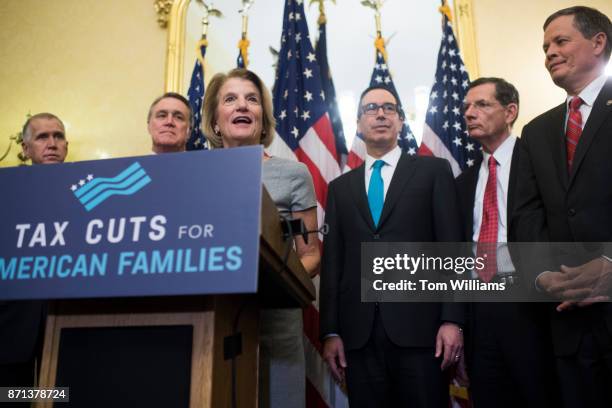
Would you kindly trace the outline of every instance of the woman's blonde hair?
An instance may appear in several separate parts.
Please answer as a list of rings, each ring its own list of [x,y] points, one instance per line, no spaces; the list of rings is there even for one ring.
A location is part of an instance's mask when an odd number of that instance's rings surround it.
[[[215,134],[214,127],[217,121],[217,108],[219,104],[219,94],[220,90],[227,80],[231,78],[240,78],[252,82],[258,90],[261,96],[262,102],[262,134],[259,142],[266,147],[270,145],[274,136],[275,122],[273,114],[272,99],[269,91],[260,78],[253,72],[243,68],[237,68],[226,73],[217,73],[211,80],[206,89],[203,107],[203,116],[202,129],[212,148],[221,148],[223,145],[221,134]]]

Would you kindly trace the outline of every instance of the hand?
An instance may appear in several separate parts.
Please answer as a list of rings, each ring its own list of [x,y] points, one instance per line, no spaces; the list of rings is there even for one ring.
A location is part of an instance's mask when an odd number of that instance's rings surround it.
[[[335,380],[340,384],[344,383],[345,377],[345,370],[347,366],[342,339],[338,336],[333,336],[325,339],[323,345],[323,357],[330,369]]]
[[[561,266],[561,272],[563,279],[557,282],[549,288],[549,292],[554,294],[559,298],[565,301],[572,301],[572,304],[579,304],[582,300],[585,306],[600,301],[605,301],[609,297],[612,286],[612,263],[602,257],[598,257],[580,266],[574,267]]]
[[[448,322],[444,322],[439,329],[436,338],[436,344],[435,357],[438,358],[443,354],[443,360],[441,364],[441,369],[444,370],[454,364],[458,363],[463,351],[463,335],[461,330],[458,325]]]
[[[610,300],[610,296],[596,296],[594,297],[590,297],[579,301],[577,300],[571,300],[565,301],[558,305],[556,308],[557,311],[560,312],[567,310],[571,310],[575,308],[579,308],[589,306],[595,303],[606,302]]]

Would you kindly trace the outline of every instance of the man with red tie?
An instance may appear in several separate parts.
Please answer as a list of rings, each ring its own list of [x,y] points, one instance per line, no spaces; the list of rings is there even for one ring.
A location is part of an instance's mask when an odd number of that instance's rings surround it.
[[[504,282],[509,291],[516,291],[525,283],[517,273],[511,260],[507,244],[514,205],[520,142],[511,132],[519,111],[519,94],[515,87],[502,78],[478,78],[470,84],[464,102],[464,116],[470,137],[481,143],[483,150],[483,160],[463,172],[456,180],[464,222],[465,240],[475,242],[478,256],[487,255],[485,267],[473,277],[486,282]],[[466,363],[470,380],[471,398],[475,408],[484,407],[552,407],[551,396],[552,359],[547,346],[548,338],[540,305],[507,302],[503,303],[471,303],[466,333]]]
[[[532,271],[536,288],[561,303],[551,310],[550,318],[557,372],[561,387],[561,397],[565,407],[612,407],[612,304],[604,301],[609,300],[609,287],[600,284],[612,279],[611,245],[612,239],[612,80],[604,72],[612,50],[612,25],[608,17],[593,8],[577,6],[555,12],[544,22],[544,39],[545,65],[554,83],[567,92],[567,101],[532,120],[523,130],[519,166],[515,228],[517,241],[603,243],[597,253],[578,262],[564,263],[559,252],[553,252],[554,258]]]

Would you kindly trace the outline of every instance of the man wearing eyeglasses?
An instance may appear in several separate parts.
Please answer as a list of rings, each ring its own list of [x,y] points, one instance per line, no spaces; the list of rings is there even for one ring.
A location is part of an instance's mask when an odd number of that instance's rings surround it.
[[[464,102],[464,116],[470,137],[481,143],[484,158],[474,166],[464,171],[457,179],[457,183],[464,223],[465,241],[491,245],[496,257],[488,257],[494,261],[492,275],[482,274],[473,277],[486,281],[504,282],[509,291],[516,291],[524,282],[515,270],[507,247],[509,226],[513,213],[518,166],[520,140],[512,135],[512,127],[518,116],[519,104],[519,94],[515,87],[502,78],[478,78],[470,84]],[[541,304],[515,303],[507,301],[503,303],[471,303],[466,333],[466,356],[473,407],[546,407],[551,406],[552,356],[547,347],[548,333]],[[507,392],[512,387],[513,393]]]
[[[320,297],[320,321],[324,357],[336,379],[347,383],[350,408],[399,406],[420,407],[448,407],[448,389],[444,370],[456,363],[462,354],[463,338],[461,327],[464,319],[464,307],[459,304],[425,303],[377,303],[361,301],[360,257],[362,242],[416,242],[461,241],[462,235],[456,191],[450,166],[447,161],[435,158],[409,156],[401,152],[397,142],[404,115],[394,91],[383,86],[373,86],[362,92],[357,124],[366,146],[367,156],[363,165],[336,179],[329,184],[326,218],[329,232],[324,241]]]

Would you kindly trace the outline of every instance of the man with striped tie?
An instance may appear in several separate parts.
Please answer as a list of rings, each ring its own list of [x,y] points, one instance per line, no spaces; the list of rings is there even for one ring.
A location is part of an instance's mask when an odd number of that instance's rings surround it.
[[[610,298],[609,285],[612,278],[612,200],[612,80],[604,74],[612,49],[612,25],[609,18],[597,10],[587,7],[577,6],[555,12],[544,22],[544,39],[545,65],[554,83],[568,93],[565,102],[536,118],[523,128],[519,167],[515,229],[516,241],[561,242],[590,242],[589,247],[597,249],[587,257],[580,253],[582,259],[569,259],[558,251],[553,252],[554,258],[533,269],[536,288],[562,303],[551,309],[550,318],[557,372],[561,387],[561,395],[564,407],[612,407],[612,304],[604,302]]]

